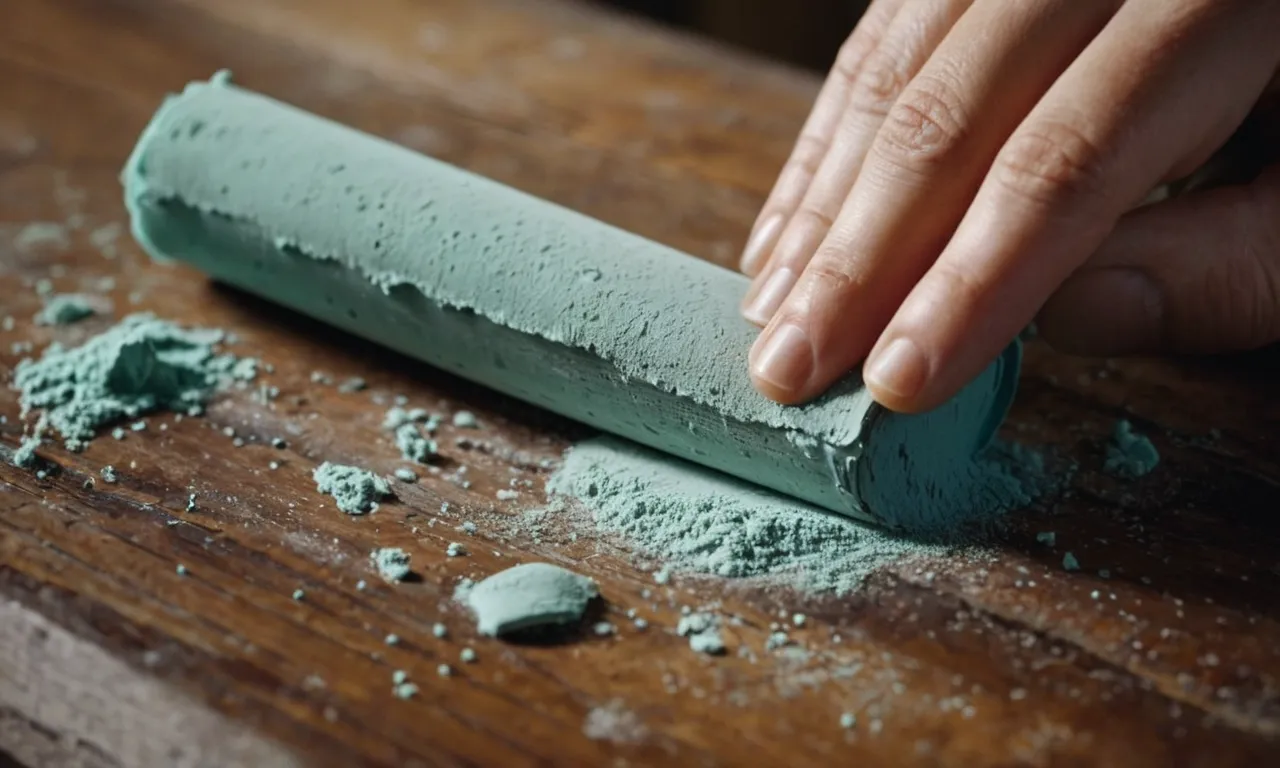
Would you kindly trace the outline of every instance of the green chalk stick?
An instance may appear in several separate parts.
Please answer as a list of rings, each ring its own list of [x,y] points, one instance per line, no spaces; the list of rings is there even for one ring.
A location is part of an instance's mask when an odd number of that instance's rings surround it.
[[[216,79],[190,86],[165,102],[144,132],[122,175],[135,237],[154,257],[186,260],[210,275],[458,375],[604,430],[847,515],[899,528],[934,528],[984,504],[970,462],[996,430],[1013,395],[1021,357],[1016,343],[957,397],[929,414],[896,415],[876,405],[855,374],[839,382],[821,399],[802,407],[784,407],[759,395],[748,380],[746,354],[758,331],[738,315],[748,278],[521,192]]]

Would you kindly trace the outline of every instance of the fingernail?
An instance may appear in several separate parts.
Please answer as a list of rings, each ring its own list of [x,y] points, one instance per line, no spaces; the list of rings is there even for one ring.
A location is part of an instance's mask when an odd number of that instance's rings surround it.
[[[927,373],[927,361],[915,343],[907,338],[897,338],[886,349],[869,360],[864,368],[863,378],[865,383],[873,387],[890,393],[899,398],[907,399],[915,397],[924,386]]]
[[[764,284],[751,301],[743,310],[744,317],[749,321],[760,326],[766,326],[796,284],[796,274],[786,267],[777,269],[769,276]]]
[[[749,276],[753,276],[758,273],[763,266],[769,253],[772,249],[773,242],[782,226],[783,218],[781,214],[773,214],[760,225],[750,237],[740,261],[740,270]]]
[[[757,341],[758,352],[753,358],[752,371],[754,377],[785,393],[793,392],[801,388],[809,379],[813,364],[812,348],[806,333],[793,323],[785,323],[776,328],[764,338]]]

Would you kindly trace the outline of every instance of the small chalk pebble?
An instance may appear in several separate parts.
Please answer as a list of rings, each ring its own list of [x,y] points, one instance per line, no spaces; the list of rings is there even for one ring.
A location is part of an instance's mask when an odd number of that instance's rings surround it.
[[[501,501],[511,501],[519,498],[519,493],[513,490],[501,489],[495,493],[496,498]]]
[[[393,687],[393,692],[396,697],[403,700],[409,699],[416,695],[419,691],[419,687],[412,683],[404,682]]]
[[[397,645],[401,639],[396,634],[392,633],[387,635],[384,640],[386,645],[393,646]]]
[[[356,588],[357,590],[362,591],[367,588],[367,583],[364,579],[357,581]]]
[[[283,449],[287,447],[287,441],[280,437],[276,437],[271,440],[271,447],[278,449]]]
[[[853,713],[849,712],[844,712],[840,718],[840,726],[845,729],[851,729],[856,725],[857,719]]]
[[[475,535],[478,529],[477,526],[474,522],[470,521],[464,521],[461,526],[462,530],[466,533],[470,535]]]
[[[296,601],[300,601],[304,599],[305,593],[303,589],[296,589],[292,594],[292,599]]]
[[[1065,552],[1063,559],[1063,568],[1068,571],[1074,571],[1079,570],[1080,566],[1079,562],[1072,552]]]
[[[408,673],[406,671],[397,669],[393,672],[392,679],[394,685],[399,685],[407,681],[408,677]]]
[[[448,557],[456,557],[466,555],[466,549],[460,544],[456,542],[452,542],[447,546],[446,553]]]
[[[188,571],[185,565],[181,564],[178,564],[175,570],[178,576],[183,576],[187,575]]]
[[[437,674],[442,677],[449,677],[452,673],[452,668],[447,664],[440,664],[437,668]]]
[[[797,627],[804,627],[807,621],[807,617],[804,614],[800,613],[793,614],[792,621],[793,625]]]
[[[593,628],[594,633],[598,636],[608,636],[614,634],[616,628],[611,623],[602,621],[595,624]]]
[[[460,428],[474,428],[478,426],[478,420],[472,412],[464,410],[456,413],[452,419],[453,426]]]
[[[634,619],[634,628],[643,632],[648,626],[648,621],[643,618],[638,618]]]
[[[435,623],[432,628],[432,633],[437,638],[445,638],[448,633],[447,627],[442,623]]]
[[[404,482],[413,482],[417,480],[417,474],[412,470],[405,468],[397,468],[394,473],[396,478]]]
[[[278,470],[280,465],[278,461],[270,461],[268,465],[269,469],[272,471]]]
[[[472,663],[476,661],[476,652],[470,647],[462,649],[460,653],[460,660],[464,663]]]

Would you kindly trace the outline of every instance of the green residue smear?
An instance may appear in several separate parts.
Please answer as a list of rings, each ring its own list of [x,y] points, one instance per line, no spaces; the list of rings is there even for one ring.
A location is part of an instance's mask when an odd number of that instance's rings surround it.
[[[619,535],[638,549],[674,569],[730,577],[779,577],[793,587],[811,591],[846,592],[855,588],[876,568],[906,556],[945,555],[959,546],[897,536],[730,477],[649,450],[621,440],[606,437],[589,440],[574,447],[547,486],[548,493],[576,497],[591,511],[598,530]]]
[[[42,420],[62,435],[69,449],[77,450],[105,424],[159,410],[184,410],[205,404],[219,386],[238,375],[236,356],[215,353],[215,345],[224,339],[221,330],[185,329],[147,313],[132,315],[76,348],[67,349],[54,342],[38,358],[20,361],[13,376],[24,412],[43,408]]]

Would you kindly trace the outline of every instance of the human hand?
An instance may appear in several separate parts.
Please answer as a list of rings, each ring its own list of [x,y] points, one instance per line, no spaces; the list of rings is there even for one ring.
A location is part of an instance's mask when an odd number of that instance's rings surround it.
[[[1280,91],[1280,3],[1273,0],[875,0],[845,46],[749,238],[741,269],[755,278],[742,306],[746,318],[765,327],[748,356],[753,383],[767,396],[788,404],[812,399],[864,358],[863,379],[877,401],[897,411],[924,411],[946,400],[976,375],[1039,313],[1040,331],[1068,351],[1109,354],[1164,350],[1217,351],[1250,348],[1280,340],[1280,164],[1236,186],[1191,193],[1137,208],[1149,192],[1200,168],[1249,116],[1265,117]],[[1279,119],[1270,125],[1270,150],[1280,147]]]

